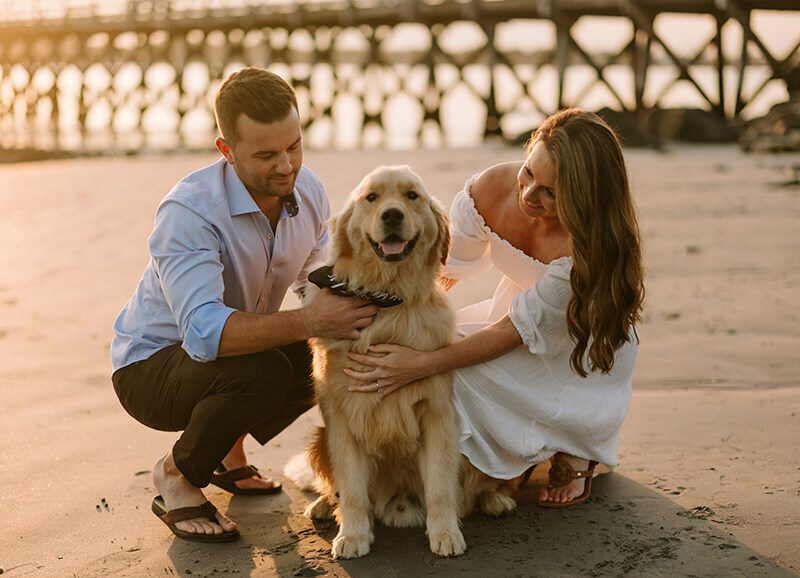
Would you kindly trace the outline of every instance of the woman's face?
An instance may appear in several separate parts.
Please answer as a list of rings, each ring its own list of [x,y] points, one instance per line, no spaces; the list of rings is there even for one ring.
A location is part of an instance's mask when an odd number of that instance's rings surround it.
[[[536,141],[517,175],[519,190],[519,206],[526,215],[533,217],[558,217],[555,192],[556,172],[554,161],[551,154],[541,141]]]

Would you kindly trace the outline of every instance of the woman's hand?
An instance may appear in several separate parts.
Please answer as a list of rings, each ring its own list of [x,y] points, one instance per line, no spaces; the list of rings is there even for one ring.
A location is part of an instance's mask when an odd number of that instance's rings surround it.
[[[382,397],[387,396],[403,386],[436,373],[432,357],[436,352],[421,352],[407,347],[391,344],[381,344],[368,347],[368,354],[361,354],[353,352],[347,354],[354,361],[373,368],[365,371],[355,371],[347,368],[343,369],[344,373],[360,383],[350,386],[349,391],[364,393],[380,393]]]

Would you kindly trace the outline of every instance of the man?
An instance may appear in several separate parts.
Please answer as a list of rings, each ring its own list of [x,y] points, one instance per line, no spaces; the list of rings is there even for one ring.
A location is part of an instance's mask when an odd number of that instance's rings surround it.
[[[247,432],[263,445],[313,405],[308,337],[357,338],[359,330],[371,324],[377,306],[355,298],[340,297],[325,289],[304,309],[277,311],[289,286],[301,294],[311,267],[325,258],[330,207],[321,183],[302,163],[302,142],[296,98],[289,84],[264,69],[247,68],[230,76],[221,86],[215,99],[215,112],[221,135],[215,143],[223,158],[181,180],[160,203],[149,243],[151,258],[135,292],[115,322],[111,350],[114,388],[124,408],[137,420],[154,429],[183,432],[171,451],[157,462],[152,476],[159,494],[151,508],[179,537],[199,541],[228,541],[239,537],[236,524],[218,512],[205,498],[201,489],[211,482],[239,495],[280,491],[280,484],[263,477],[246,460],[242,442]]]

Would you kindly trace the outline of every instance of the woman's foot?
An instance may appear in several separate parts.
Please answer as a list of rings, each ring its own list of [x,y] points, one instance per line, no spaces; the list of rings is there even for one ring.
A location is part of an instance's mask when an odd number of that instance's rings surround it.
[[[538,499],[539,505],[550,505],[567,504],[582,497],[586,489],[587,479],[592,477],[595,463],[563,453],[556,453],[551,460],[551,469],[548,483],[540,489]],[[583,500],[588,499],[588,493]]]
[[[199,506],[207,501],[204,495],[200,489],[190,484],[177,468],[170,452],[156,463],[153,473],[153,480],[156,488],[164,501],[167,512],[181,508]],[[177,529],[192,533],[203,534],[221,534],[225,532],[231,532],[237,529],[236,524],[219,512],[216,512],[217,524],[205,518],[195,518],[175,523]]]
[[[224,468],[229,471],[247,466],[248,464],[243,445],[244,435],[237,440],[237,441],[229,452],[222,461]],[[241,489],[269,490],[276,487],[276,483],[271,479],[264,477],[253,476],[232,482]]]

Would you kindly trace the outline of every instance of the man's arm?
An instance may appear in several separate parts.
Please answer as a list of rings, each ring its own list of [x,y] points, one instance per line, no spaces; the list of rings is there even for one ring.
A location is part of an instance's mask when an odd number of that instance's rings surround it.
[[[238,311],[225,305],[222,300],[224,289],[218,237],[212,226],[190,209],[175,202],[160,206],[154,231],[149,240],[150,249],[166,302],[174,317],[184,348],[192,359],[203,362],[226,356],[254,353],[315,336],[345,339],[358,338],[358,330],[369,325],[378,308],[359,299],[340,297],[323,290],[310,304],[300,310],[259,314]]]
[[[326,337],[338,339],[358,339],[359,330],[370,325],[378,310],[377,306],[358,298],[338,296],[323,288],[309,305],[300,309],[263,314],[236,311],[229,316],[222,331],[218,353],[219,357],[240,355],[258,352],[314,337]]]

